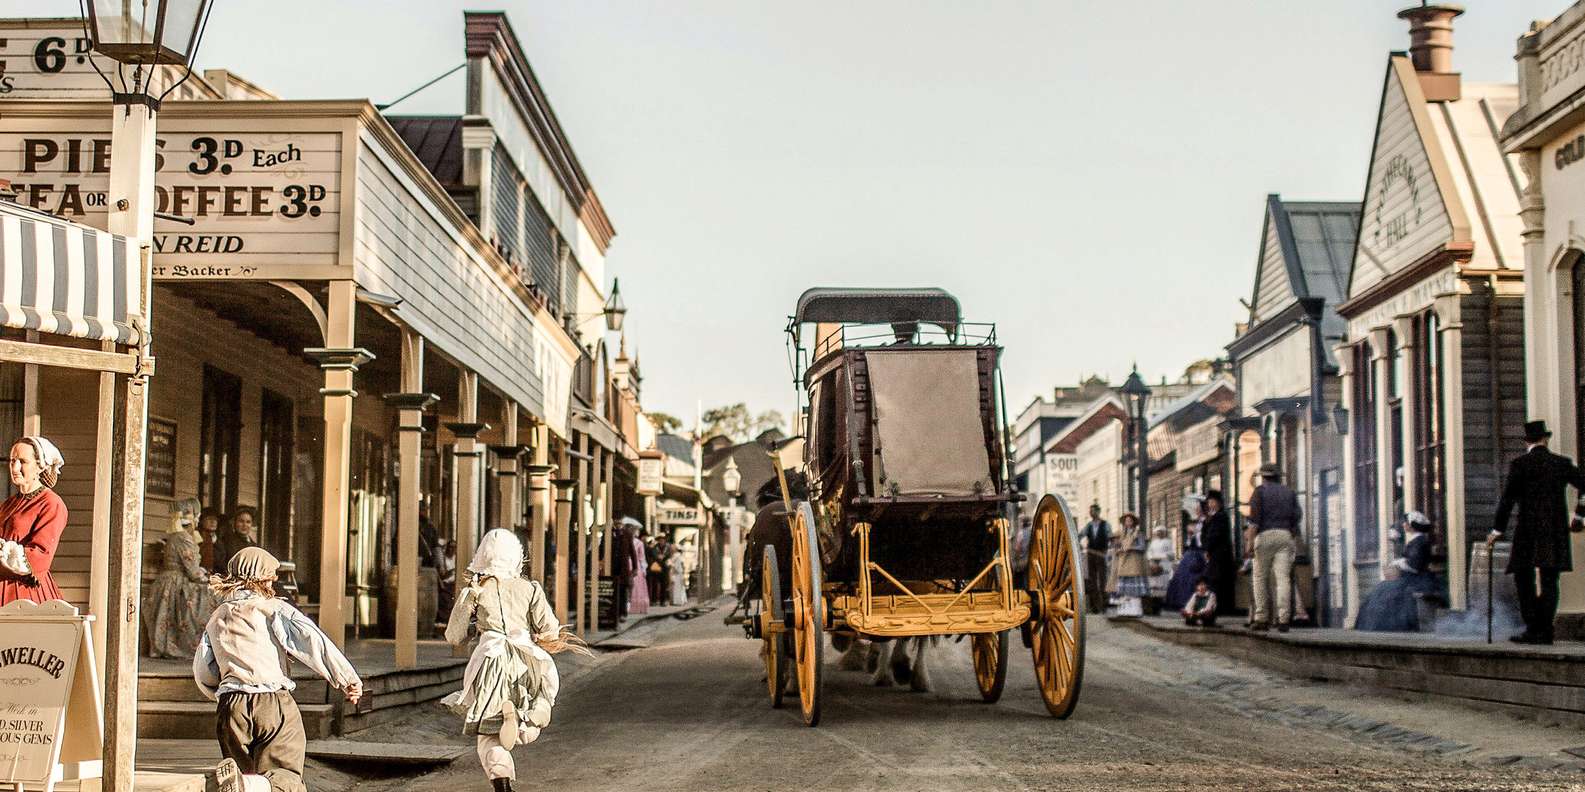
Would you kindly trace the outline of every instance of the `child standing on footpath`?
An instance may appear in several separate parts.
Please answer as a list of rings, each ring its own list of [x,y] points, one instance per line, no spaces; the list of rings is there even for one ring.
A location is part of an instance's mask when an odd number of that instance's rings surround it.
[[[216,773],[221,792],[307,792],[302,779],[307,740],[300,714],[291,692],[295,687],[286,664],[288,656],[309,667],[355,703],[362,694],[362,683],[347,659],[318,627],[294,607],[274,596],[273,586],[280,563],[261,547],[247,547],[230,558],[225,576],[211,576],[211,585],[222,601],[209,619],[193,662],[194,679],[206,697],[217,701],[217,734],[225,760]]]
[[[475,735],[480,762],[496,792],[510,792],[516,773],[511,751],[515,745],[533,742],[548,724],[560,684],[552,654],[570,650],[587,655],[589,651],[559,623],[540,583],[521,577],[525,550],[512,532],[496,528],[485,534],[469,566],[470,584],[458,594],[444,635],[449,643],[462,646],[473,633],[479,638],[465,671],[462,690],[449,695],[441,702],[463,717],[465,734]]]

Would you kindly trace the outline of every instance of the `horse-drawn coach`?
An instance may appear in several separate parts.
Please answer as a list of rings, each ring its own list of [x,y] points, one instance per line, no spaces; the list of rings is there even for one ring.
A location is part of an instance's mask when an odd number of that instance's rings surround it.
[[[805,724],[813,726],[820,720],[825,636],[878,641],[921,636],[968,636],[979,690],[987,703],[999,699],[1006,677],[1010,631],[1017,630],[1032,652],[1037,684],[1050,714],[1065,719],[1077,705],[1084,659],[1084,626],[1080,564],[1073,517],[1060,496],[1044,494],[1035,509],[1026,571],[1014,573],[1011,518],[1023,497],[1011,483],[995,326],[963,323],[956,298],[940,289],[872,289],[816,288],[802,294],[787,327],[801,409],[806,411],[802,465],[792,472],[808,489],[790,490],[784,475],[774,528],[766,529],[765,510],[751,535],[751,548],[761,545],[756,574],[744,626],[750,638],[761,640],[769,697],[776,707],[795,681]]]

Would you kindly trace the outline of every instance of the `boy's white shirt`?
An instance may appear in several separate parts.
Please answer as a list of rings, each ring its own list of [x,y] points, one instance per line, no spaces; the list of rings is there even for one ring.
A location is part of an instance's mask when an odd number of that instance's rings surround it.
[[[222,692],[262,693],[296,689],[288,668],[289,658],[302,663],[340,690],[361,682],[354,669],[341,652],[316,625],[299,611],[284,601],[244,591],[231,595],[211,615],[193,662],[194,679],[205,696],[215,701]]]

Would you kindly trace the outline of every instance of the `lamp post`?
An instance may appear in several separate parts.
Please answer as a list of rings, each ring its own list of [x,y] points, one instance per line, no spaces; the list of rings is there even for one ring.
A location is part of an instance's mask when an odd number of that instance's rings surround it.
[[[137,240],[143,301],[135,313],[144,325],[139,367],[128,379],[122,418],[121,505],[109,524],[105,596],[101,614],[105,632],[105,726],[101,788],[110,792],[131,792],[134,785],[138,667],[137,651],[142,557],[141,527],[147,415],[148,378],[152,373],[152,359],[147,355],[150,313],[151,245],[155,208],[155,118],[162,99],[191,74],[191,66],[212,6],[204,0],[83,0],[86,32],[94,51],[116,62],[114,81],[89,60],[109,87],[113,105],[107,232]],[[158,66],[185,68],[184,76],[156,97],[152,83]]]
[[[722,475],[722,483],[729,496],[728,518],[729,522],[729,541],[732,563],[731,579],[727,582],[733,583],[733,589],[742,578],[741,535],[740,521],[738,511],[738,498],[741,493],[741,474],[733,457],[729,457]]]
[[[1136,444],[1137,495],[1137,512],[1140,530],[1148,530],[1148,457],[1146,411],[1147,402],[1152,390],[1144,384],[1136,365],[1122,387],[1120,392],[1132,402]]]

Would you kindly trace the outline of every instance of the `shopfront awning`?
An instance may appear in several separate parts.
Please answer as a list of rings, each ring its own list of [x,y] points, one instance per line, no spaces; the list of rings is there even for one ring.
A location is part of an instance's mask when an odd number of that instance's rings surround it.
[[[0,326],[127,344],[139,344],[140,334],[132,319],[141,304],[141,281],[136,246],[123,238],[6,202],[0,202]]]

